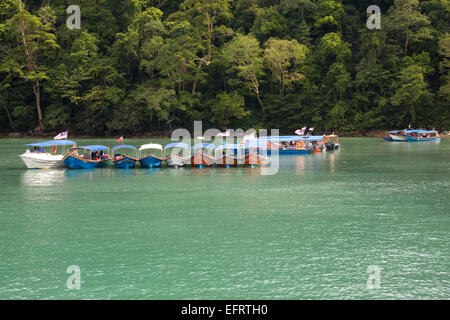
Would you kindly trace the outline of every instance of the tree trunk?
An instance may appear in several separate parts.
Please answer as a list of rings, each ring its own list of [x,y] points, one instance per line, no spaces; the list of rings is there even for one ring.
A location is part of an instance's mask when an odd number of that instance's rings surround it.
[[[405,48],[405,56],[407,56],[408,49],[409,37],[409,30],[407,30],[406,33]]]
[[[192,94],[195,94],[196,92],[196,88],[199,80],[198,78],[202,65],[203,61],[201,60],[200,59],[197,71],[196,78],[194,81],[192,88]]]
[[[40,102],[40,84],[38,80],[36,80],[34,85],[33,88],[36,100],[36,106],[38,114],[39,126],[40,131],[44,130],[43,129],[42,112]]]
[[[261,100],[259,93],[259,91],[257,91],[256,94],[257,99],[261,107],[262,113],[264,116],[264,106]]]
[[[12,125],[12,119],[9,111],[7,107],[5,106],[3,106],[3,107],[7,114],[10,126]]]

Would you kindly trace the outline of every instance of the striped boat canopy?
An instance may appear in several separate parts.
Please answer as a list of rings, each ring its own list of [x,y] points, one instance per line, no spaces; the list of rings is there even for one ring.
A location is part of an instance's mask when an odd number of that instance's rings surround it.
[[[79,148],[86,149],[92,151],[102,151],[109,150],[109,148],[105,146],[97,145],[91,145],[87,146],[81,146],[75,149],[81,149]]]
[[[257,141],[262,142],[284,142],[305,141],[319,141],[324,139],[324,136],[269,136],[265,137],[262,137],[248,140],[249,143],[256,143]]]
[[[115,146],[110,149],[115,150],[121,148],[125,148],[137,150],[136,149],[134,146],[128,145],[117,145],[119,146]]]
[[[404,130],[400,132],[409,133],[438,133],[438,131],[434,130]]]
[[[67,145],[76,145],[76,142],[75,142],[68,140],[51,140],[49,141],[37,143],[27,144],[24,146],[37,147],[46,147],[50,146]]]
[[[174,142],[176,143],[172,143],[165,146],[165,149],[172,148],[182,148],[189,149],[189,145],[185,143],[179,142]]]

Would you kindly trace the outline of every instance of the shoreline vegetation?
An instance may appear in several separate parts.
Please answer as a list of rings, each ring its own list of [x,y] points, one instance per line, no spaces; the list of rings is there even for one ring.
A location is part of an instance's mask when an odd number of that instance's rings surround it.
[[[304,126],[314,127],[317,133],[334,132],[343,136],[378,136],[380,128],[394,130],[408,127],[434,129],[444,132],[450,128],[450,1],[386,0],[375,2],[382,17],[367,14],[367,9],[375,3],[371,0],[156,0],[72,1],[70,7],[78,9],[70,12],[67,0],[2,0],[0,7],[0,129],[13,135],[45,136],[51,132],[68,131],[81,136],[100,137],[129,136],[168,136],[176,127],[191,128],[193,120],[203,120],[204,127],[223,129],[230,128],[280,128],[280,133],[291,133]],[[381,21],[379,28],[367,24],[375,18]]]
[[[52,140],[57,133],[41,134],[35,134],[15,132],[9,133],[0,133],[0,139],[47,139]],[[349,137],[362,138],[362,137],[371,138],[380,137],[385,134],[389,130],[383,130],[373,130],[365,132],[333,132],[340,137],[349,138]],[[170,139],[172,135],[168,132],[159,132],[157,133],[144,133],[127,136],[124,139]],[[71,135],[71,139],[117,139],[117,136],[108,135],[102,136],[80,135]],[[450,137],[450,131],[439,132],[442,138]],[[331,133],[329,132],[315,132],[312,134],[322,135]],[[285,133],[289,135],[295,135],[292,133]]]

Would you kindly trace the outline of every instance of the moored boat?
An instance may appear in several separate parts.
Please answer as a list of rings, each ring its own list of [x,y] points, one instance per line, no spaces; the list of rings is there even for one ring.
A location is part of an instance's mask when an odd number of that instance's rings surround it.
[[[111,149],[113,154],[112,157],[112,162],[115,168],[120,168],[125,169],[134,168],[137,161],[137,151],[135,147],[130,145],[117,145],[119,146],[115,146]],[[125,149],[132,150],[134,154],[134,157],[129,155],[128,152],[124,154],[120,153],[116,153],[116,150],[122,150],[120,149]]]
[[[238,160],[236,156],[234,155],[238,154],[239,146],[240,145],[234,144],[224,144],[216,148],[215,153],[215,164],[222,167],[226,167],[237,166],[238,164]]]
[[[402,131],[390,131],[383,137],[384,139],[384,140],[392,142],[406,142],[407,140],[407,139],[402,133]]]
[[[164,155],[167,156],[164,160],[166,163],[168,167],[176,168],[184,166],[185,163],[189,161],[189,157],[185,157],[183,154],[189,153],[190,149],[188,144],[180,142],[177,142],[166,145],[164,148]]]
[[[251,167],[262,166],[266,165],[270,163],[270,159],[266,155],[268,154],[267,145],[266,141],[262,140],[251,140],[243,145],[243,151],[244,155],[238,159],[238,163],[247,166]]]
[[[158,144],[145,144],[140,147],[138,151],[138,155],[139,161],[142,167],[147,168],[161,167],[160,166],[164,158],[164,154],[162,145]],[[160,156],[156,155],[153,151],[154,150],[159,150]],[[147,154],[143,155],[143,151],[147,151]]]
[[[323,136],[326,138],[323,141],[325,148],[326,151],[330,151],[339,150],[340,147],[339,138],[337,135],[331,134],[333,135],[327,135]]]
[[[74,147],[76,144],[75,142],[68,140],[53,140],[49,141],[37,143],[27,144],[26,143],[25,147],[32,147],[32,149],[27,149],[23,154],[19,156],[28,168],[33,169],[40,169],[61,168],[65,167],[63,160],[64,155],[65,151],[65,146],[70,145]],[[58,150],[58,146],[62,148],[61,154],[57,154]],[[46,150],[46,148],[51,148],[51,150]]]
[[[82,146],[69,149],[63,159],[64,162],[67,167],[73,169],[90,169],[108,166],[110,163],[110,156],[104,152],[109,150],[109,147],[98,145],[90,145],[88,146]]]
[[[200,143],[195,145],[191,147],[193,154],[191,158],[191,165],[194,167],[209,167],[213,165],[211,164],[214,164],[215,159],[212,154],[212,149],[213,151],[215,147],[214,144],[210,143]]]
[[[403,134],[406,138],[408,142],[440,142],[441,139],[438,131],[434,130],[406,130],[402,132],[404,133]]]
[[[249,143],[256,143],[263,147],[257,147],[258,150],[267,149],[267,155],[271,155],[275,152],[281,155],[304,155],[309,153],[325,151],[330,151],[339,149],[338,135],[329,135],[327,136],[273,136],[256,138],[249,141]]]

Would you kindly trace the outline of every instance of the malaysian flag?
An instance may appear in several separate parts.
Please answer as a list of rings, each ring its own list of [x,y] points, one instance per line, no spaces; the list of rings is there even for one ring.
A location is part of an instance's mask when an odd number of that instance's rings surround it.
[[[68,131],[64,131],[66,132],[62,132],[58,134],[58,135],[54,137],[54,140],[67,139],[68,135]]]
[[[301,129],[297,129],[295,132],[295,134],[302,136],[304,133],[307,127],[306,126]]]

